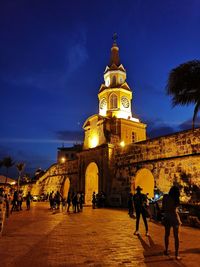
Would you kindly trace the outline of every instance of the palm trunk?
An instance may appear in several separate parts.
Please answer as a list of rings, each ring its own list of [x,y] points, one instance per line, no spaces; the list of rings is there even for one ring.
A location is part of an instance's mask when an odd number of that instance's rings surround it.
[[[21,172],[19,172],[18,182],[17,185],[17,190],[19,194],[20,179],[21,177]]]
[[[195,120],[197,116],[198,111],[200,107],[200,100],[198,101],[197,102],[195,106],[193,115],[192,124],[192,129],[194,132],[195,126]]]

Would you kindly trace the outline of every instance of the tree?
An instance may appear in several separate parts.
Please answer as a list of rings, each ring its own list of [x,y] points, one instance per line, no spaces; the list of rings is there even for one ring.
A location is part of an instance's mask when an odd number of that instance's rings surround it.
[[[200,108],[200,60],[192,60],[194,61],[189,61],[180,65],[176,68],[172,69],[169,75],[166,88],[167,92],[168,95],[172,95],[172,102],[173,106],[180,105],[186,105],[193,104],[195,105],[194,110],[192,122],[192,129],[194,129],[195,125],[195,120],[197,116],[197,114]]]
[[[16,164],[16,168],[17,168],[19,174],[18,181],[17,189],[19,192],[19,187],[21,176],[22,171],[24,170],[25,164],[26,163],[21,163],[23,162]]]
[[[14,164],[14,163],[11,157],[6,157],[2,160],[2,164],[5,168],[6,167],[7,170],[6,175],[5,182],[5,186],[7,184],[8,172],[9,168],[13,166]]]

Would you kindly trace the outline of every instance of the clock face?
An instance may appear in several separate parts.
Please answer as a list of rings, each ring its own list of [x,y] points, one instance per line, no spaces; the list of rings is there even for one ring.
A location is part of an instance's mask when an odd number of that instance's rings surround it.
[[[106,98],[102,98],[102,100],[100,102],[100,109],[102,109],[106,107],[107,103]]]
[[[129,101],[127,97],[123,96],[122,95],[121,102],[124,108],[128,108],[129,106]]]
[[[110,84],[110,79],[108,77],[106,80],[106,86],[108,87]]]

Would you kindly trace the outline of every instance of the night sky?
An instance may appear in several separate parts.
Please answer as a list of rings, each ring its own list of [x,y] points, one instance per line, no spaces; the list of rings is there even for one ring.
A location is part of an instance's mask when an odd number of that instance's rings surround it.
[[[50,0],[0,0],[0,104],[1,108],[0,133],[0,159],[7,156],[11,156],[15,162],[21,161],[26,163],[25,172],[32,173],[39,167],[46,169],[56,161],[57,148],[63,145],[70,146],[83,140],[83,134],[82,125],[89,116],[98,113],[98,91],[103,79],[103,73],[109,61],[113,32],[118,34],[117,42],[120,49],[120,59],[127,71],[127,81],[133,92],[133,99],[132,103],[133,111],[141,120],[148,125],[147,132],[149,137],[154,137],[190,128],[194,106],[179,106],[172,108],[170,97],[166,95],[165,87],[170,70],[184,62],[200,58],[200,0],[116,0],[112,1],[100,0],[60,0],[56,1]],[[15,176],[16,170],[11,171]],[[3,167],[0,172],[5,172]]]

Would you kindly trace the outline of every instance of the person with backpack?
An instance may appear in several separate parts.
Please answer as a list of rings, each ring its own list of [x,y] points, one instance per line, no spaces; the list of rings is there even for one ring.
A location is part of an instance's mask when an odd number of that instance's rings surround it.
[[[136,194],[134,194],[133,198],[135,210],[136,216],[136,229],[134,233],[134,235],[140,235],[139,231],[139,227],[140,215],[142,215],[142,216],[146,231],[146,236],[149,236],[148,229],[148,225],[146,215],[147,215],[146,206],[146,200],[147,196],[146,195],[141,193],[142,189],[140,186],[137,186],[136,190]]]

